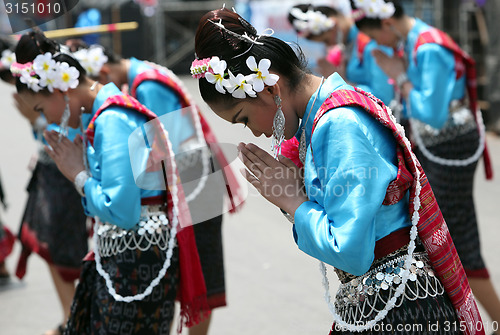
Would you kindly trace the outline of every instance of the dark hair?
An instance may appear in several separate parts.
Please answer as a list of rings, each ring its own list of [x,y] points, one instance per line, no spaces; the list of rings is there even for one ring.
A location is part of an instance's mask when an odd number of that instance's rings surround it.
[[[310,10],[318,12],[320,12],[328,17],[333,17],[342,16],[342,13],[341,13],[337,10],[331,7],[327,6],[315,6],[312,4],[298,4],[300,5],[296,5],[291,8],[292,9],[296,8],[300,10],[304,13],[308,12]],[[296,32],[299,32],[296,28],[293,23],[297,18],[292,15],[289,10],[288,20],[293,27]]]
[[[365,17],[355,21],[356,26],[361,30],[364,28],[373,29],[380,29],[382,26],[382,20],[378,18],[367,18]],[[395,8],[395,12],[392,17],[398,19],[405,15],[403,8],[399,2],[399,0],[385,0],[386,3],[393,3]],[[353,0],[350,0],[353,11],[357,9],[355,5]]]
[[[11,73],[9,68],[3,68],[1,69],[0,70],[0,79],[8,83],[12,83],[14,79],[14,78]],[[13,50],[13,45],[10,40],[9,40],[5,37],[0,37],[0,54],[4,52],[2,51],[9,50]]]
[[[23,64],[31,62],[39,55],[49,52],[53,55],[61,50],[59,44],[52,40],[47,38],[41,32],[35,31],[22,36],[15,49],[16,59],[17,62]],[[56,56],[52,58],[59,62],[65,62],[74,67],[80,72],[79,81],[85,78],[86,72],[79,62],[71,56],[65,53],[60,53]],[[25,90],[29,90],[28,85],[21,83],[19,76],[16,81],[16,88],[19,93]],[[47,88],[42,88],[39,92],[46,94],[50,94]]]
[[[214,24],[220,21],[228,31],[240,35],[246,34],[253,39],[258,37],[255,28],[236,13],[227,9],[221,9],[208,12],[202,17],[196,32],[195,43],[196,56],[200,59],[209,58],[216,56],[227,62],[228,69],[235,75],[239,73],[246,75],[253,73],[246,64],[246,59],[253,55],[258,63],[260,59],[266,58],[271,61],[270,70],[277,72],[280,76],[288,79],[290,90],[295,89],[302,80],[305,74],[305,58],[299,47],[297,47],[297,54],[290,45],[280,39],[270,36],[262,36],[257,39],[262,45],[252,43],[231,34]],[[199,82],[199,87],[202,98],[207,102],[215,102],[234,103],[232,94],[222,94],[217,91],[214,85],[202,78]]]

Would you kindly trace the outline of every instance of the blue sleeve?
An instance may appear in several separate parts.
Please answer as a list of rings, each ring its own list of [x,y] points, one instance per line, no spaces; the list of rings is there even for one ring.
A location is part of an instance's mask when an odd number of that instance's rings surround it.
[[[299,249],[326,263],[355,275],[362,275],[369,269],[374,259],[374,252],[376,237],[376,214],[382,206],[388,185],[397,176],[397,168],[395,164],[395,145],[390,132],[374,120],[369,120],[367,115],[365,119],[372,124],[362,124],[352,110],[345,108],[335,110],[336,116],[320,120],[312,138],[312,143],[308,156],[312,150],[314,169],[308,172],[306,167],[306,174],[312,173],[312,185],[321,190],[320,196],[310,193],[315,187],[308,187],[308,196],[310,201],[305,202],[295,211],[295,232]]]
[[[166,115],[170,113],[175,112],[171,117],[162,117],[161,120],[169,134],[169,138],[172,143],[173,148],[176,153],[180,144],[194,135],[194,128],[192,127],[188,117],[183,117],[180,113],[181,105],[178,96],[171,90],[166,88],[162,84],[152,81],[143,81],[138,87],[136,93],[137,99],[143,104],[151,110],[158,116]]]
[[[430,125],[434,128],[439,129],[443,127],[448,117],[449,111],[449,105],[452,99],[453,90],[456,82],[455,61],[453,53],[436,44],[430,43],[420,46],[417,52],[417,64],[420,87],[414,87],[410,93],[409,98],[410,109],[411,116],[425,123]]]
[[[371,93],[388,105],[393,98],[394,94],[393,86],[389,83],[389,79],[382,69],[377,64],[372,54],[373,50],[378,48],[390,56],[392,56],[392,51],[388,48],[378,47],[375,41],[372,41],[367,44],[363,51],[363,61],[359,59],[356,45],[347,67],[347,79],[363,90]]]
[[[375,59],[372,54],[372,50],[378,49],[382,51],[392,58],[393,52],[390,48],[379,46],[373,41],[368,44],[365,50],[365,56],[364,54],[367,70],[367,72],[370,73],[369,78],[369,82],[370,91],[374,96],[378,98],[384,102],[388,106],[394,97],[394,87],[389,82],[389,77],[385,73],[378,65]]]
[[[346,66],[346,76],[348,81],[356,86],[364,85],[365,86],[369,86],[370,82],[369,77],[366,71],[366,63],[359,58],[357,40],[355,43],[349,59]],[[365,52],[363,52],[363,57],[365,56]]]
[[[139,115],[131,115],[136,112],[128,111],[106,110],[96,119],[94,143],[95,156],[97,161],[93,166],[98,166],[99,174],[88,179],[84,187],[85,196],[82,201],[87,213],[98,216],[100,220],[114,224],[125,229],[129,229],[136,225],[140,217],[141,190],[136,186],[132,171],[128,146],[128,139],[131,133],[139,126],[146,122],[145,116]]]

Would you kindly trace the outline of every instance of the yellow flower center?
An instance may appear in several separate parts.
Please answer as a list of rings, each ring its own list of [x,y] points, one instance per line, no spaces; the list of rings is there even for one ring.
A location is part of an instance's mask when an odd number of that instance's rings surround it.
[[[48,71],[49,69],[49,65],[46,63],[43,64],[43,69],[44,71]]]
[[[68,73],[63,73],[62,78],[62,79],[64,82],[68,82],[70,79],[70,77]]]

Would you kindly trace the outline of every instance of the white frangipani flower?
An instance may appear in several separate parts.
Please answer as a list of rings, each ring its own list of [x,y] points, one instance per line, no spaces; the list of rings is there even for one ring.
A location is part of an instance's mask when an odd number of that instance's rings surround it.
[[[52,59],[52,57],[51,53],[47,52],[48,53],[37,55],[33,62],[33,68],[36,73],[40,78],[41,79],[43,79],[47,76],[52,72],[55,71],[56,63],[56,61]]]
[[[28,88],[35,92],[36,92],[40,91],[41,87],[38,85],[39,81],[39,79],[31,76],[30,74],[26,75],[23,71],[23,73],[20,78],[20,81],[28,86]]]
[[[395,8],[393,3],[387,3],[383,0],[354,0],[355,5],[359,10],[363,12],[365,17],[375,19],[385,19],[389,18],[393,16],[395,12]]]
[[[225,94],[224,86],[226,86],[228,80],[224,79],[227,64],[225,60],[221,60],[217,57],[212,57],[209,63],[209,67],[210,67],[214,73],[208,72],[204,75],[208,82],[214,84],[218,92]]]
[[[260,92],[264,89],[264,85],[273,86],[276,84],[279,79],[279,76],[274,74],[269,73],[269,70],[271,63],[269,59],[260,59],[258,67],[254,56],[247,57],[246,63],[250,70],[257,72],[248,76],[248,83],[252,84],[254,92]]]
[[[58,68],[55,82],[54,87],[62,91],[66,91],[70,88],[74,89],[77,87],[79,82],[78,79],[80,73],[76,68],[72,66],[70,68],[69,63],[63,62],[57,64],[57,68]]]
[[[57,86],[57,80],[58,76],[57,75],[57,71],[52,71],[48,73],[47,74],[47,75],[42,78],[40,78],[39,83],[40,86],[45,87],[52,93],[53,93],[54,87]]]
[[[366,7],[370,1],[371,0],[354,0],[354,3],[357,8],[359,8]]]
[[[379,17],[379,18],[384,19],[385,19],[389,18],[393,16],[395,12],[395,8],[393,3],[384,3],[380,10]]]
[[[228,70],[229,78],[227,82],[226,87],[229,93],[231,93],[233,97],[242,99],[245,98],[247,93],[251,97],[256,97],[256,92],[252,89],[252,85],[247,83],[248,76],[245,76],[241,73],[236,76],[233,75],[231,71]]]
[[[3,51],[1,55],[1,61],[0,59],[1,64],[4,68],[9,69],[11,64],[15,62],[16,61],[16,57],[14,52],[13,52],[9,49],[7,49]]]

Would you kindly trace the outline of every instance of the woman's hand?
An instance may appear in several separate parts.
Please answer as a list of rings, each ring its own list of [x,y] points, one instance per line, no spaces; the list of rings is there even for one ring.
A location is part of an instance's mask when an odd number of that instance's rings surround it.
[[[259,192],[264,198],[293,216],[297,208],[308,199],[304,191],[300,169],[289,159],[283,156],[279,156],[279,161],[272,158],[272,156],[254,144],[248,144],[240,143],[238,148],[241,153],[240,158],[248,170],[243,172],[245,177]]]
[[[377,64],[386,74],[386,75],[394,80],[401,74],[406,72],[405,68],[405,64],[402,58],[395,55],[391,57],[382,51],[375,48],[372,52]]]
[[[66,137],[62,137],[59,143],[59,133],[55,131],[45,131],[44,136],[47,142],[50,146],[45,146],[45,150],[54,161],[61,172],[66,178],[72,182],[74,182],[76,175],[86,169],[83,161],[83,144],[80,136],[76,136],[74,142],[72,142]]]
[[[336,66],[331,63],[325,58],[319,58],[317,61],[317,70],[320,74],[326,78],[330,76],[330,75],[334,73],[338,73],[342,78],[346,78],[345,75],[345,63],[343,63],[339,66]]]

